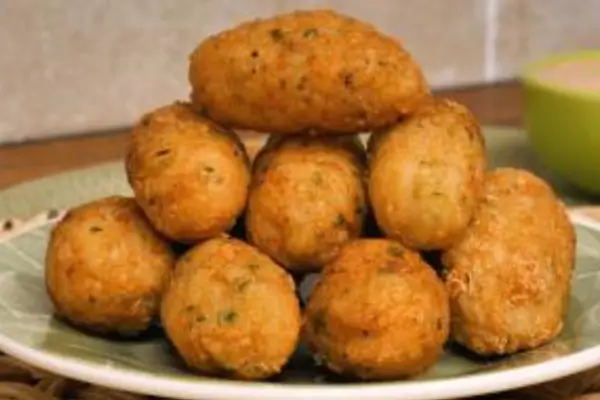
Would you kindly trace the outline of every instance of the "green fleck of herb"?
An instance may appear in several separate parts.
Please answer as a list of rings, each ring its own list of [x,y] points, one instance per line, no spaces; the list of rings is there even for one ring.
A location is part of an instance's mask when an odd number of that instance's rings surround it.
[[[233,310],[224,310],[226,311],[222,311],[219,315],[219,321],[222,323],[231,324],[235,322],[238,317],[238,314]]]
[[[255,271],[257,271],[260,267],[260,265],[256,263],[251,263],[247,265],[248,269],[249,269],[254,272]]]
[[[321,309],[315,312],[312,322],[315,334],[326,334],[327,329],[326,320],[326,313],[324,309]]]
[[[283,31],[280,29],[274,29],[270,31],[271,38],[275,41],[281,41],[284,37]]]
[[[203,315],[198,315],[195,319],[196,322],[198,323],[202,323],[206,321],[207,319],[207,317]]]
[[[307,78],[306,76],[302,76],[299,80],[297,84],[297,89],[300,90],[304,90],[306,87],[307,82]]]
[[[203,166],[202,170],[208,173],[211,173],[215,171],[215,169],[211,166]]]
[[[352,73],[348,73],[344,75],[343,80],[344,81],[344,85],[346,88],[350,88],[352,86],[353,82],[353,75]]]
[[[318,30],[315,28],[312,28],[305,30],[303,35],[305,38],[309,38],[318,36]]]
[[[315,171],[312,175],[312,180],[314,184],[318,186],[322,185],[324,181],[323,178],[323,177],[320,171]]]
[[[234,279],[234,285],[237,292],[243,292],[247,289],[251,282],[251,279],[242,277]]]
[[[420,165],[425,166],[433,166],[437,165],[437,163],[436,161],[428,160],[421,160],[419,163]]]
[[[342,227],[346,225],[347,223],[347,222],[343,214],[341,214],[341,213],[337,215],[335,219],[334,224],[337,227]]]
[[[164,149],[157,151],[155,154],[155,156],[160,157],[168,154],[172,151],[169,149]]]
[[[93,226],[89,228],[89,230],[91,233],[95,233],[103,231],[104,230],[100,227],[96,226]]]
[[[398,258],[399,257],[403,257],[405,252],[404,248],[401,245],[397,244],[390,244],[387,249],[387,253],[389,256]]]
[[[254,58],[256,58],[260,55],[259,54],[258,50],[253,50],[251,53],[251,57]]]

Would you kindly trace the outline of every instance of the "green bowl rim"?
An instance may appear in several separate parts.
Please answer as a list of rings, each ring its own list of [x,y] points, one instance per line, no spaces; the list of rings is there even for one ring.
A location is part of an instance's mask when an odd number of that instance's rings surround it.
[[[527,86],[532,86],[565,95],[590,100],[600,101],[600,92],[588,91],[557,83],[553,83],[540,78],[536,74],[541,69],[550,66],[569,61],[596,60],[600,60],[600,49],[590,49],[581,51],[557,54],[546,57],[544,59],[532,62],[526,65],[521,74],[521,80]]]

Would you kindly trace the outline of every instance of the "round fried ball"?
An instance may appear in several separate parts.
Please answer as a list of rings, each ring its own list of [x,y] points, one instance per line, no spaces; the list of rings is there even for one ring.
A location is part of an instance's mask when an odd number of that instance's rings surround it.
[[[178,261],[172,283],[164,298],[161,310],[162,322],[168,336],[183,359],[192,370],[212,375],[223,375],[246,380],[264,379],[279,372],[295,350],[300,330],[300,309],[292,278],[268,257],[248,244],[233,238],[218,237],[195,246]]]
[[[160,299],[170,279],[175,257],[168,244],[154,232],[133,199],[113,196],[79,206],[68,212],[52,231],[46,254],[45,267],[45,279],[47,290],[58,315],[79,326],[98,333],[115,333],[128,336],[137,334],[147,329],[158,312]]]
[[[360,239],[345,246],[338,257],[322,271],[322,276],[310,296],[306,310],[303,331],[308,347],[321,358],[328,368],[338,373],[371,380],[401,379],[420,373],[435,363],[443,350],[443,346],[448,336],[450,315],[447,295],[443,283],[418,254],[395,241],[384,239]]]
[[[363,229],[366,211],[364,146],[354,137],[310,137],[290,136],[279,139],[271,139],[256,158],[253,170],[253,182],[250,192],[246,218],[247,237],[249,241],[276,260],[290,271],[301,272],[319,269],[334,258],[345,243],[360,236]]]
[[[435,99],[417,111],[413,116],[386,130],[373,135],[369,144],[370,175],[369,192],[373,210],[378,225],[387,236],[401,241],[410,247],[421,250],[432,250],[449,248],[463,234],[472,217],[483,183],[486,165],[485,144],[479,126],[473,115],[463,106],[451,100]]]
[[[442,256],[443,263],[448,270],[447,285],[453,314],[452,325],[452,336],[455,341],[482,355],[501,355],[534,348],[550,341],[561,331],[570,289],[570,282],[575,256],[575,233],[564,207],[547,184],[532,173],[517,169],[503,168],[487,173],[484,195],[471,225],[462,239]]]
[[[132,131],[126,162],[127,175],[138,202],[156,229],[173,240],[184,242],[194,242],[215,236],[232,228],[245,206],[250,178],[250,170],[248,158],[244,148],[238,137],[232,132],[224,130],[208,120],[195,114],[187,104],[178,102],[158,109],[146,115]]]
[[[191,98],[196,108],[225,126],[281,134],[287,134],[308,131],[318,134],[351,133],[362,132],[387,125],[412,112],[431,93],[420,68],[407,51],[395,40],[378,32],[370,25],[328,10],[305,10],[247,22],[208,38],[200,43],[190,56],[189,77],[192,88]]]

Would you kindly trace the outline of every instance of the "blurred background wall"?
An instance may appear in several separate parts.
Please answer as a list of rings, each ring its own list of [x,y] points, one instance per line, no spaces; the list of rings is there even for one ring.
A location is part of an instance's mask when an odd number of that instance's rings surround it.
[[[318,0],[303,1],[281,0],[124,0],[0,0],[0,144],[112,129],[129,125],[142,113],[174,99],[186,99],[188,91],[186,77],[187,55],[202,38],[246,19],[300,8],[329,7],[374,23],[382,30],[399,38],[422,65],[432,85],[438,87],[476,84],[514,78],[526,61],[559,51],[600,46],[600,0]]]

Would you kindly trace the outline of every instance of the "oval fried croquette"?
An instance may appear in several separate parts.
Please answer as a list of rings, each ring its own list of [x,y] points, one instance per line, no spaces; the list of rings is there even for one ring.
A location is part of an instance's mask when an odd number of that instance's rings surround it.
[[[574,231],[563,205],[558,201],[550,187],[538,177],[526,171],[509,168],[501,168],[487,174],[484,193],[473,222],[462,239],[442,256],[443,263],[448,270],[447,285],[453,314],[452,325],[452,335],[454,340],[475,352],[484,355],[502,355],[533,348],[549,342],[561,331],[569,293],[571,275],[574,264],[575,239]]]
[[[364,146],[354,137],[308,137],[291,136],[279,139],[271,139],[255,159],[253,171],[253,181],[250,193],[246,216],[247,239],[290,271],[300,272],[319,269],[334,258],[342,246],[362,233],[366,214],[365,173]]]
[[[147,329],[159,310],[160,298],[170,279],[175,257],[167,243],[154,232],[133,199],[115,196],[94,201],[74,208],[53,229],[46,253],[45,270],[46,288],[55,307],[56,313],[76,325],[98,333],[115,333],[128,336],[137,334]]]
[[[178,261],[172,283],[165,295],[161,310],[161,318],[167,335],[183,359],[192,370],[212,375],[223,375],[246,380],[263,379],[278,373],[295,350],[300,330],[300,309],[292,278],[267,256],[242,241],[226,237],[219,237],[204,242],[194,247]]]
[[[418,254],[395,241],[384,239],[360,239],[345,246],[338,257],[322,271],[322,275],[308,301],[303,324],[303,334],[309,348],[320,357],[328,368],[338,373],[373,380],[398,379],[412,376],[423,371],[435,363],[441,354],[448,335],[450,318],[448,300],[443,283]]]
[[[387,125],[412,112],[422,100],[429,96],[429,89],[419,66],[397,41],[378,32],[370,25],[328,10],[296,11],[246,23],[208,38],[199,44],[190,56],[189,77],[192,88],[191,100],[196,108],[225,126],[279,134],[287,134],[309,131],[316,134],[351,133],[367,131]]]
[[[183,242],[193,242],[215,236],[232,228],[245,207],[250,179],[249,161],[243,145],[234,133],[223,129],[206,119],[195,114],[186,103],[175,103],[156,110],[146,115],[132,131],[126,162],[127,175],[137,201],[157,230],[172,239]]]
[[[448,248],[462,235],[471,219],[482,187],[486,161],[484,141],[478,124],[473,115],[463,106],[451,100],[434,98],[409,118],[386,130],[372,135],[369,145],[370,166],[369,193],[374,214],[378,224],[387,236],[401,241],[410,247],[421,250],[432,250]]]

